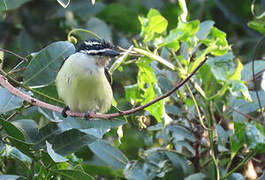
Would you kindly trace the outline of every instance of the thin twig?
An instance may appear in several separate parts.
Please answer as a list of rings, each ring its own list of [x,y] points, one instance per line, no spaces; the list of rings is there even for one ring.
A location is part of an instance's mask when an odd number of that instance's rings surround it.
[[[256,44],[254,48],[254,53],[252,59],[252,74],[254,85],[254,87],[257,98],[259,106],[259,107],[261,111],[262,120],[264,121],[263,113],[263,109],[260,101],[259,92],[258,94],[256,79],[254,69],[255,71],[255,64],[254,62],[256,58],[257,52],[257,50],[261,44],[261,43],[265,38],[265,36],[263,36]]]
[[[20,56],[17,54],[5,49],[1,48],[0,47],[0,51],[2,51],[13,55],[23,60],[23,61],[27,61],[27,59],[21,56]]]

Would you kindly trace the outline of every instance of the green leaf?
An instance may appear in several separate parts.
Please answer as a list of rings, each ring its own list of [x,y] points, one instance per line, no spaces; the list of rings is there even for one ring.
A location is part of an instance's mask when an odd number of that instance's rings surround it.
[[[121,4],[116,3],[112,3],[104,8],[97,16],[101,19],[105,21],[107,23],[111,24],[115,27],[121,31],[125,33],[135,34],[139,32],[140,30],[139,26],[140,27],[139,23],[137,19],[137,13],[134,11],[126,7]]]
[[[6,5],[5,0],[0,0],[0,20],[4,20],[6,16],[6,12],[7,8]],[[1,69],[1,65],[0,67]]]
[[[247,144],[248,144],[248,148],[257,150],[258,153],[264,153],[265,151],[265,133],[263,129],[262,125],[261,125],[257,123],[248,123],[246,126],[245,132],[246,136]]]
[[[23,4],[32,0],[18,0],[20,1],[16,0],[4,0],[6,4],[7,10],[11,10],[15,9],[19,7]]]
[[[8,138],[10,141],[12,146],[16,147],[17,149],[26,155],[30,157],[33,157],[31,150],[32,150],[31,147],[32,149],[32,144],[29,144],[25,142],[15,138],[11,136],[8,136]]]
[[[74,13],[77,17],[82,19],[82,20],[86,21],[91,17],[93,17],[104,9],[105,5],[105,4],[101,2],[97,2],[94,6],[90,6],[87,1],[72,1],[67,8],[59,8],[54,16],[57,18],[65,18],[65,15],[70,12]],[[76,26],[76,22],[74,17],[71,17],[71,22],[67,21],[74,24],[70,24],[75,27]]]
[[[87,21],[86,25],[86,29],[95,33],[101,37],[108,42],[112,42],[112,33],[110,29],[106,23],[98,18],[94,17],[92,17]],[[88,39],[87,33],[86,32],[86,37],[84,37],[82,36],[84,40]]]
[[[196,35],[199,40],[203,40],[203,39],[207,38],[208,34],[210,33],[211,29],[213,26],[214,25],[214,21],[205,21],[201,23],[200,24],[199,30],[196,34]]]
[[[31,159],[26,155],[20,151],[16,148],[11,146],[6,146],[6,150],[7,156],[10,156],[24,162],[30,163],[31,161]]]
[[[65,58],[74,53],[75,49],[74,45],[66,41],[60,41],[51,44],[43,49],[32,59],[27,67],[26,71],[24,73],[24,83],[30,86],[36,86],[45,85],[49,84],[54,81],[61,65]]]
[[[241,73],[242,77],[242,80],[246,80],[245,81],[251,78],[252,78],[252,62],[248,62],[250,63],[245,64]],[[265,65],[265,61],[263,60],[255,60],[254,65],[254,74],[256,74],[261,71],[264,70]]]
[[[233,76],[236,70],[236,66],[235,63],[233,63],[234,56],[232,52],[230,52],[226,54],[226,55],[214,57],[215,58],[209,58],[206,63],[208,65],[209,65],[211,71],[214,76],[217,80],[227,81],[231,76]]]
[[[139,20],[142,26],[141,35],[144,39],[145,44],[146,43],[154,38],[155,34],[161,34],[166,31],[168,23],[166,19],[162,16],[160,14],[157,10],[153,9],[150,9],[148,13],[147,18],[141,17],[139,17]]]
[[[123,171],[123,173],[126,179],[135,180],[151,180],[156,177],[156,173],[154,169],[154,165],[148,164],[149,163],[144,163],[140,161],[130,161],[126,166]]]
[[[88,174],[82,171],[78,170],[64,169],[66,170],[53,170],[52,172],[59,175],[63,177],[63,179],[67,179],[74,180],[78,179],[79,180],[94,180],[94,178]]]
[[[230,136],[231,152],[232,150],[231,157],[233,159],[238,151],[242,148],[245,142],[245,124],[239,123],[234,122],[235,135],[231,136]]]
[[[135,85],[131,85],[125,86],[125,92],[126,96],[125,96],[127,100],[128,101],[133,105],[134,105],[139,102],[141,102],[140,93],[138,88],[138,84],[133,84]]]
[[[184,179],[184,175],[187,173],[188,167],[187,159],[181,155],[178,154],[173,152],[165,152],[165,153],[171,162],[173,166],[174,169],[172,170],[178,175],[178,179]]]
[[[226,54],[231,48],[228,44],[228,43],[226,39],[226,34],[218,29],[214,27],[211,30],[210,35],[209,33],[208,37],[204,40],[199,41],[201,42],[209,48],[207,48],[208,53],[210,53],[215,56],[221,56]]]
[[[70,0],[57,0],[58,3],[64,8],[65,8],[70,4]]]
[[[42,137],[39,143],[34,146],[35,149],[40,149],[45,147],[46,146],[45,142],[47,141],[51,144],[53,145],[53,150],[57,153],[63,156],[74,152],[78,150],[87,145],[88,145],[97,140],[97,138],[96,137],[79,131],[80,130],[75,129],[71,129],[63,132],[62,133],[59,129],[57,132],[59,134],[53,133],[47,133],[45,137],[44,134],[40,133],[41,136],[42,134]]]
[[[184,128],[180,126],[169,126],[168,128],[172,133],[172,137],[173,135],[174,139],[178,141],[185,140],[185,139],[191,141],[191,142],[195,142],[195,140],[196,140],[194,136],[191,132]]]
[[[162,117],[164,112],[164,100],[159,100],[161,101],[157,102],[146,108],[146,110],[152,114],[156,119],[159,123],[160,122],[162,121]],[[142,105],[143,105],[149,102],[155,98],[156,98],[157,95],[162,94],[160,88],[157,86],[151,87],[153,86],[149,86],[146,90],[145,88],[145,92],[143,96],[143,100],[141,104]],[[159,93],[156,93],[155,88],[156,88]]]
[[[242,174],[238,173],[235,173],[231,174],[228,178],[228,180],[245,180],[245,178]]]
[[[95,154],[102,160],[108,164],[110,166],[115,169],[123,169],[126,165],[128,162],[128,160],[126,156],[118,149],[114,147],[105,141],[101,140],[99,140],[89,145],[89,147],[93,152]]]
[[[7,134],[8,135],[22,141],[26,140],[25,139],[23,132],[13,124],[1,118],[0,119],[0,123],[2,127],[3,127]]]
[[[48,85],[43,87],[35,88],[34,88],[32,92],[34,95],[34,97],[38,98],[38,99],[43,101],[47,103],[53,104],[59,106],[65,105],[63,101],[59,99],[59,98],[56,87],[55,83],[52,83]]]
[[[25,142],[30,143],[34,143],[38,142],[40,137],[39,136],[39,132],[37,123],[33,120],[27,119],[19,119],[21,120],[13,121],[12,120],[12,124],[22,131],[25,138]]]
[[[10,175],[6,174],[7,175],[0,175],[0,179],[3,180],[17,180],[21,179],[21,176],[14,175]]]
[[[15,109],[21,107],[22,103],[23,103],[23,99],[20,98],[12,94],[4,88],[0,87],[0,113],[5,113],[7,112]]]
[[[248,22],[248,25],[249,27],[258,31],[262,34],[265,35],[265,20],[255,20]]]
[[[246,100],[248,101],[252,101],[252,100],[251,96],[247,87],[244,83],[243,81],[235,80],[231,82],[231,86],[230,90],[232,95],[238,97],[242,97]]]
[[[196,21],[184,22],[179,23],[177,27],[176,28],[171,30],[169,34],[163,41],[159,46],[165,46],[169,48],[173,48],[176,52],[179,48],[179,41],[186,42],[190,42],[192,38],[193,39],[195,35],[198,31],[200,26],[199,26],[200,24],[198,20],[194,20]]]
[[[83,170],[87,173],[93,175],[97,175],[108,176],[115,177],[120,176],[120,177],[123,175],[118,172],[114,170],[109,167],[104,166],[100,166],[96,165],[88,164],[83,163],[82,166]]]
[[[237,67],[234,73],[229,76],[228,79],[231,80],[241,80],[241,72],[243,69],[243,65],[240,60],[240,59],[237,58],[238,62],[237,60],[238,64],[237,62]]]
[[[205,174],[201,173],[198,173],[190,175],[183,180],[206,180],[207,178]]]
[[[234,108],[235,109],[240,112],[244,112],[244,114],[246,114],[257,111],[259,109],[259,105],[256,97],[256,93],[254,91],[250,91],[250,95],[251,95],[252,102],[249,102],[243,99],[238,99],[235,97],[233,98],[232,96],[230,99],[230,106]],[[246,120],[245,116],[244,116],[239,113],[234,111],[233,114],[233,120],[237,122],[243,122]],[[265,91],[258,91],[260,99],[261,105],[263,108],[265,105]]]
[[[47,141],[46,140],[46,145],[47,151],[49,155],[53,160],[53,161],[57,163],[59,162],[63,162],[68,161],[68,159],[63,157],[64,156],[62,156],[58,154],[52,149],[52,145]]]

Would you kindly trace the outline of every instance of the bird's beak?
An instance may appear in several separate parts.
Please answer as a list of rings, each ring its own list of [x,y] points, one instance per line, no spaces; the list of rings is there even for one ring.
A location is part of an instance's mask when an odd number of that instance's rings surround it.
[[[110,49],[110,50],[105,51],[104,54],[107,56],[114,57],[120,55],[120,52],[119,52],[115,50]]]

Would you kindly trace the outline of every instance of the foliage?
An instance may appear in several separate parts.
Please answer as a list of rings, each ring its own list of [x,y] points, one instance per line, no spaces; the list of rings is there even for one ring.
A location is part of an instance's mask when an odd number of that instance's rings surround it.
[[[2,34],[1,46],[14,51],[26,57],[28,61],[20,61],[5,53],[0,71],[1,75],[7,75],[9,79],[16,79],[12,83],[25,93],[51,104],[65,106],[58,97],[54,82],[55,77],[64,59],[75,52],[75,41],[79,42],[92,36],[86,29],[125,48],[133,45],[131,53],[112,67],[114,95],[119,109],[127,109],[145,104],[169,90],[178,82],[184,79],[207,57],[207,61],[194,77],[180,89],[169,97],[154,104],[145,109],[132,115],[110,120],[87,120],[71,117],[63,118],[61,114],[30,105],[7,91],[4,87],[0,87],[0,113],[1,137],[0,150],[1,154],[0,179],[138,179],[244,179],[243,169],[252,157],[265,155],[265,125],[259,114],[260,110],[255,92],[250,86],[251,63],[243,64],[241,59],[236,57],[227,40],[226,33],[219,29],[212,20],[201,21],[188,19],[194,15],[187,13],[185,0],[180,0],[175,4],[158,1],[119,1],[112,3],[93,1],[94,6],[83,0],[73,1],[68,0],[46,1],[20,0],[0,0],[0,10]],[[264,34],[264,18],[261,16],[249,22],[249,26]],[[264,59],[255,62],[255,74],[264,71],[265,64]],[[263,108],[265,105],[265,92],[262,84],[258,91]]]

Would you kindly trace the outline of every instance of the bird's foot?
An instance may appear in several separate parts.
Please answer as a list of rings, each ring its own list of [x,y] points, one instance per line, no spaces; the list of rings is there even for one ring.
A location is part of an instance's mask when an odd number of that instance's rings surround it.
[[[90,120],[91,116],[92,113],[96,114],[96,112],[94,111],[87,111],[84,116],[84,117],[86,120]]]
[[[66,113],[66,111],[70,110],[69,106],[65,106],[61,113],[61,114],[65,119],[68,115]]]

